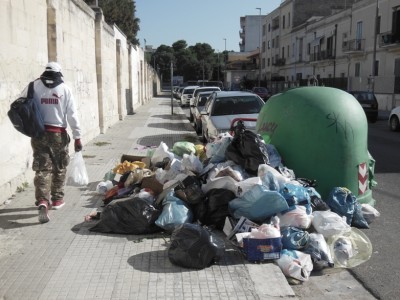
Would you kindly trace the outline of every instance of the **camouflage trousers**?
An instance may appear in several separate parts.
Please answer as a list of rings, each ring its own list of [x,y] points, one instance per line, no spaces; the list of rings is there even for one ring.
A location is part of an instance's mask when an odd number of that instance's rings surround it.
[[[33,151],[33,159],[32,168],[35,173],[34,183],[35,187],[35,195],[36,201],[42,200],[53,201],[65,198],[64,197],[64,189],[66,177],[66,172],[69,161],[69,148],[70,138],[67,132],[60,133],[47,132],[40,138],[31,138],[31,144]]]

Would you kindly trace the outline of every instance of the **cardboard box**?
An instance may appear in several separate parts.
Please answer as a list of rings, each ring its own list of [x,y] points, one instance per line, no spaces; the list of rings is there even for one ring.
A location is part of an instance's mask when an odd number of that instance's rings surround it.
[[[151,175],[153,176],[143,178],[141,184],[141,188],[148,188],[152,190],[155,194],[156,197],[163,192],[163,186],[155,177],[155,175]]]
[[[276,238],[261,239],[247,238],[243,238],[243,250],[246,256],[247,260],[252,262],[268,260],[274,260],[280,258],[280,254],[282,247],[281,237]]]
[[[251,232],[251,229],[260,227],[259,226],[259,225],[246,218],[242,216],[239,220],[234,226],[233,218],[226,218],[225,223],[223,230],[226,235],[228,240],[232,239],[235,235],[236,233],[247,232]]]

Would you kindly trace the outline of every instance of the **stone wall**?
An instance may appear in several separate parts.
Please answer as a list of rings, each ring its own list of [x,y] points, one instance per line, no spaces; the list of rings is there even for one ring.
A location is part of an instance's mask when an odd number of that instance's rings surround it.
[[[29,138],[17,132],[8,119],[7,112],[12,101],[16,98],[29,82],[39,77],[48,61],[57,61],[61,64],[65,81],[73,91],[83,131],[82,142],[86,143],[124,118],[128,114],[132,114],[136,108],[150,99],[153,95],[152,85],[154,81],[159,85],[159,81],[152,69],[144,60],[143,50],[130,44],[123,33],[117,26],[106,24],[100,8],[90,7],[80,0],[1,0],[0,5],[0,132],[2,144],[0,150],[0,164],[2,171],[0,175],[0,204],[9,197],[25,182],[32,184],[33,174],[31,170],[32,154]]]

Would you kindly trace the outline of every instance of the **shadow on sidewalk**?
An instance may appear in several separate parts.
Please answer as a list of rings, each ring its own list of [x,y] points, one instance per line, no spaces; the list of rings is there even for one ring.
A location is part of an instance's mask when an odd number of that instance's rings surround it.
[[[135,269],[141,271],[155,273],[175,273],[190,272],[194,270],[199,270],[194,268],[187,268],[179,266],[172,264],[168,257],[168,249],[160,250],[150,251],[131,256],[127,262]],[[209,266],[210,268],[214,265],[225,266],[239,265],[243,265],[246,263],[241,253],[232,249],[226,249],[223,256],[219,261]]]
[[[34,218],[37,220],[37,207],[28,207],[26,208],[16,208],[4,209],[0,209],[0,228],[5,229],[19,228],[31,226],[40,224],[39,221],[23,223],[18,221]],[[36,213],[28,214],[23,212],[29,212],[31,211]]]
[[[152,146],[159,146],[161,142],[164,142],[168,147],[172,149],[172,148],[176,142],[186,141],[191,142],[195,144],[197,144],[201,143],[198,137],[195,133],[191,134],[192,133],[183,133],[181,134],[176,134],[156,135],[143,137],[138,139],[137,142],[138,145],[149,147]]]

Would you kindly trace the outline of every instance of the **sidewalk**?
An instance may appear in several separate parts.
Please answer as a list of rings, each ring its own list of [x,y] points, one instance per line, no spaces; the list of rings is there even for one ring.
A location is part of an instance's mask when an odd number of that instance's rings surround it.
[[[217,264],[202,270],[185,269],[174,265],[169,261],[167,253],[169,238],[168,234],[138,235],[102,234],[88,231],[96,223],[84,221],[84,217],[101,206],[103,197],[95,192],[97,184],[102,180],[105,173],[113,167],[123,154],[146,155],[149,146],[158,146],[162,140],[171,148],[176,141],[182,141],[186,135],[196,136],[183,111],[174,99],[173,115],[171,115],[171,98],[167,97],[156,97],[137,110],[135,114],[129,116],[88,143],[84,143],[84,155],[90,183],[87,187],[81,188],[66,186],[66,205],[59,211],[50,211],[51,222],[43,224],[38,223],[37,209],[34,205],[34,190],[32,184],[5,204],[0,204],[0,299],[185,299],[295,299],[295,295],[278,267],[273,264],[252,264],[243,259],[242,255],[227,246],[224,259]]]

